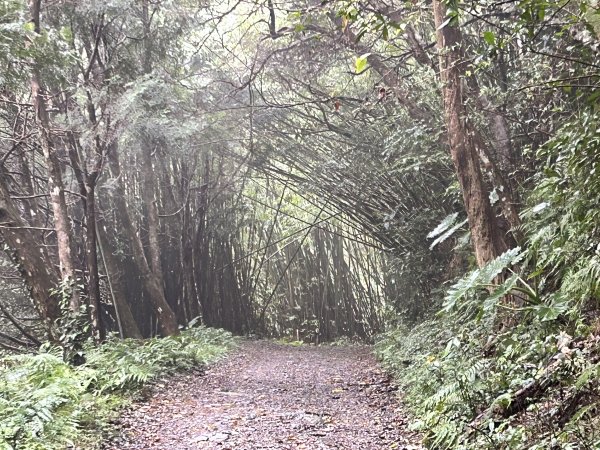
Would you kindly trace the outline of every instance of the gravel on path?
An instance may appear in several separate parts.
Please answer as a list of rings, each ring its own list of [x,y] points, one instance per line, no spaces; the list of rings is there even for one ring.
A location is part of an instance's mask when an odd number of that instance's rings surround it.
[[[208,368],[204,376],[189,374],[174,377],[157,384],[148,399],[125,412],[119,421],[120,435],[105,445],[105,450],[191,450],[204,449],[227,450],[293,450],[348,449],[354,450],[385,449],[407,450],[420,449],[418,435],[408,430],[408,419],[398,399],[396,388],[377,364],[367,346],[293,346],[276,344],[268,341],[244,341],[229,357]]]

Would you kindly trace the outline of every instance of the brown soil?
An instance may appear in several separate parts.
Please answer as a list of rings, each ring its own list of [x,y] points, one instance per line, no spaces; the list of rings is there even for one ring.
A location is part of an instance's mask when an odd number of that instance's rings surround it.
[[[104,447],[108,450],[142,449],[149,450],[216,449],[224,450],[299,449],[420,449],[417,436],[407,430],[407,418],[397,400],[396,389],[374,360],[368,347],[355,346],[343,347],[284,346],[264,341],[244,342],[228,358],[209,368],[204,376],[190,374],[170,379],[155,386],[148,400],[133,407],[120,420],[121,434]]]

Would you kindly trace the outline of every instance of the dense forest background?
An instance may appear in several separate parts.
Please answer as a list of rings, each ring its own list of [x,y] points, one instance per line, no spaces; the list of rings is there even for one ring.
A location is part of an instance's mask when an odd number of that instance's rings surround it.
[[[600,83],[600,10],[596,0],[463,1],[459,0],[365,1],[234,1],[110,0],[82,1],[0,0],[0,237],[4,249],[0,261],[0,346],[6,354],[33,352],[45,341],[60,347],[67,362],[82,364],[89,340],[100,343],[113,333],[124,339],[174,335],[193,322],[234,332],[316,343],[339,339],[379,341],[378,352],[385,363],[405,384],[415,414],[431,448],[594,448],[597,442],[600,367],[598,303],[600,292]]]

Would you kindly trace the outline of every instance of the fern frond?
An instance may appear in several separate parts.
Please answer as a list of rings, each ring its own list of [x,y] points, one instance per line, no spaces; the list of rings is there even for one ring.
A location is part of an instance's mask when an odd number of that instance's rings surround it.
[[[519,246],[507,251],[480,269],[475,270],[457,282],[448,291],[444,303],[443,311],[449,312],[455,309],[459,301],[476,291],[489,287],[492,283],[504,270],[520,261],[524,256]]]
[[[430,232],[427,236],[428,240],[434,238],[440,235],[446,231],[454,225],[460,213],[452,213],[444,218],[436,227],[435,229]]]

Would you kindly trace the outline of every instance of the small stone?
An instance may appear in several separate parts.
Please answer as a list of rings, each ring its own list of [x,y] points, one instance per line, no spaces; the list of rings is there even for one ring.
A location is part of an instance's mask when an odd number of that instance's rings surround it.
[[[212,435],[209,440],[212,442],[223,442],[229,439],[229,435],[225,433],[217,433],[213,435]]]

